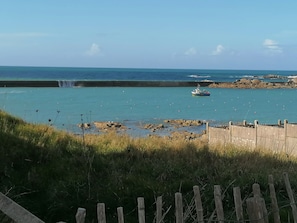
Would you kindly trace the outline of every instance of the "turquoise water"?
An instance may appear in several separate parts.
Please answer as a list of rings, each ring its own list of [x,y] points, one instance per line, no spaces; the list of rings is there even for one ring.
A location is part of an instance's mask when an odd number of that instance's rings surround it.
[[[224,124],[230,121],[239,122],[246,120],[250,122],[257,120],[261,123],[273,124],[280,120],[288,119],[289,122],[297,122],[297,99],[296,97],[297,89],[217,89],[205,88],[211,92],[211,97],[194,97],[190,95],[193,88],[185,87],[167,87],[147,88],[130,87],[126,88],[118,87],[109,88],[109,87],[97,88],[0,88],[0,109],[22,118],[29,122],[50,124],[60,129],[65,129],[69,131],[76,131],[80,129],[76,125],[82,122],[105,121],[115,121],[127,123],[129,125],[136,125],[146,123],[156,123],[161,122],[165,119],[196,119],[209,121],[211,125]]]

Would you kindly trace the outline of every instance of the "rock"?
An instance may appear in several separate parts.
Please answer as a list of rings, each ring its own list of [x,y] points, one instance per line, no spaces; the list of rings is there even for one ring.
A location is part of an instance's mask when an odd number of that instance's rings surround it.
[[[89,123],[82,123],[77,125],[79,126],[77,127],[87,129],[91,128],[91,124]]]
[[[106,130],[104,131],[115,130],[121,130],[126,129],[126,127],[120,123],[118,122],[109,121],[107,122],[94,122],[95,127],[100,130]]]
[[[268,82],[262,81],[258,79],[249,79],[243,78],[234,82],[230,82],[216,83],[211,84],[207,87],[214,88],[241,88],[243,89],[256,88],[260,89],[265,88],[271,89],[272,88],[296,88],[297,86],[297,80],[290,80],[287,82]],[[271,78],[275,76],[269,76]]]

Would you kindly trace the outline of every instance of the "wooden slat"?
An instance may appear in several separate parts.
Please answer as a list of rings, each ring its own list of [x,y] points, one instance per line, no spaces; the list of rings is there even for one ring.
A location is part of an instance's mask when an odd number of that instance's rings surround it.
[[[257,201],[261,203],[261,206],[263,214],[264,222],[267,223],[269,222],[268,213],[266,206],[265,200],[263,199],[261,194],[260,185],[256,183],[254,183],[252,187],[253,189],[254,198],[255,196],[257,199]]]
[[[160,197],[157,197],[156,206],[156,223],[161,223],[162,221],[162,204],[163,206],[162,196],[158,196]]]
[[[280,219],[279,210],[279,209],[276,196],[273,177],[274,176],[270,175],[268,177],[268,181],[270,193],[271,203],[271,209],[272,209],[271,211],[273,215],[274,221],[274,223],[281,223]]]
[[[118,219],[118,223],[124,223],[124,218],[123,207],[118,207],[117,210]]]
[[[233,190],[234,202],[235,206],[236,216],[238,222],[242,222],[243,223],[244,221],[243,212],[242,201],[240,189],[239,187],[234,187]]]
[[[183,209],[182,194],[180,193],[175,193],[175,211],[176,219],[176,223],[181,223],[185,222],[183,220]]]
[[[75,218],[76,218],[76,223],[85,223],[86,211],[86,209],[84,208],[78,208]]]
[[[145,208],[144,199],[143,197],[139,197],[137,198],[138,208],[138,215],[139,223],[145,223]]]
[[[257,194],[256,196],[249,198],[248,197],[246,201],[247,207],[247,211],[249,218],[250,223],[265,223],[263,215],[262,205],[260,199],[260,198]]]
[[[3,213],[9,217],[17,223],[44,223],[44,222],[24,208],[0,192],[0,209]]]
[[[289,178],[287,173],[283,173],[283,175],[285,183],[286,188],[290,201],[290,203],[291,207],[294,220],[294,223],[297,223],[297,210],[294,198],[294,196],[290,183]]]
[[[193,186],[194,195],[195,207],[196,207],[197,219],[198,223],[203,223],[204,221],[203,211],[203,207],[202,205],[200,191],[199,186]]]
[[[224,213],[222,201],[221,189],[220,185],[214,185],[214,193],[215,205],[216,209],[217,217],[218,222],[223,223],[224,223]]]
[[[103,203],[98,203],[97,206],[97,215],[98,223],[106,223],[105,207],[105,204]]]

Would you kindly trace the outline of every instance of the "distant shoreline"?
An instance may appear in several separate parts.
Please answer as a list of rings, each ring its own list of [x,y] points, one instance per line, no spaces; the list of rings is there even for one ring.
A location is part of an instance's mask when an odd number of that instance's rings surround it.
[[[237,82],[211,82],[201,81],[203,82],[195,81],[79,81],[72,81],[68,80],[63,81],[43,80],[2,80],[0,83],[0,87],[196,87],[198,84],[202,87],[221,88],[294,88],[296,87],[295,83],[281,82],[264,82],[260,81],[256,82],[254,81],[248,80],[244,82],[241,81]]]

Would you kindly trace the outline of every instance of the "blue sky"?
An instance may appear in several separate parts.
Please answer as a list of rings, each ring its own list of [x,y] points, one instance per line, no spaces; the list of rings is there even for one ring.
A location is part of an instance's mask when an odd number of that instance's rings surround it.
[[[49,66],[76,67],[165,68],[214,69],[264,69],[297,70],[296,60],[297,56],[297,0],[280,1],[256,0],[245,1],[237,0],[192,0],[184,1],[152,0],[148,1],[134,0],[87,0],[83,1],[73,0],[53,0],[49,1],[31,0],[25,1],[21,0],[9,1],[1,0],[0,15],[0,66]]]

